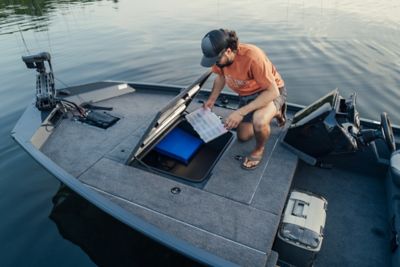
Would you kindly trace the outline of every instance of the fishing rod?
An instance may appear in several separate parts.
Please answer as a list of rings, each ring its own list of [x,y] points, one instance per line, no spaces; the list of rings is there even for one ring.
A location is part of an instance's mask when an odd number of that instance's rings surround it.
[[[215,103],[214,106],[223,108],[231,110],[237,110],[237,107],[232,105],[228,105],[228,103],[224,103],[224,101],[220,101],[223,103],[219,104],[221,103]],[[206,102],[203,100],[199,100],[198,103],[204,104]]]

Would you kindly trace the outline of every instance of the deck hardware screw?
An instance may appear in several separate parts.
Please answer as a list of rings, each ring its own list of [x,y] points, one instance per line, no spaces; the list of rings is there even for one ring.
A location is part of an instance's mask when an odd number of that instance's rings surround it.
[[[171,193],[174,194],[179,194],[181,191],[182,190],[178,187],[174,187],[171,189]]]

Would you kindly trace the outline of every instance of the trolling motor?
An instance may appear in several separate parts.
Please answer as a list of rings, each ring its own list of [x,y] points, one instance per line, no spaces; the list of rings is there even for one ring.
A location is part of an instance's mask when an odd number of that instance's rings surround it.
[[[111,126],[117,122],[119,118],[105,112],[98,112],[94,110],[111,110],[113,108],[96,106],[89,103],[83,103],[79,105],[67,99],[57,97],[55,88],[54,77],[51,62],[51,55],[47,52],[43,52],[38,54],[29,56],[23,56],[22,58],[28,69],[36,69],[37,73],[36,80],[36,107],[41,111],[49,111],[58,106],[58,110],[64,113],[70,111],[74,112],[74,116],[79,121],[98,127],[105,129]],[[50,70],[47,73],[45,64],[46,60]]]
[[[36,80],[36,106],[39,110],[44,111],[48,111],[52,109],[56,106],[56,92],[55,88],[54,77],[51,62],[51,55],[47,52],[43,52],[38,54],[29,56],[23,56],[22,59],[26,64],[27,68],[32,69],[36,69],[37,73]],[[46,72],[46,68],[45,64],[46,60],[49,67],[49,72]]]

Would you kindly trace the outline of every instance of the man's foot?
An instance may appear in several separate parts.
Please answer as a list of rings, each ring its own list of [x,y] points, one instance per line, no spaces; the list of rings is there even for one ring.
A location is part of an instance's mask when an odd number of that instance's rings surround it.
[[[259,165],[262,159],[262,156],[258,157],[249,156],[245,157],[243,163],[241,165],[242,168],[248,170],[252,170],[256,169]]]
[[[263,157],[263,151],[262,149],[261,153],[254,153],[254,152],[250,155],[245,157],[241,165],[242,168],[248,170],[253,170],[257,168],[261,162]]]
[[[285,102],[282,106],[282,107],[279,114],[276,117],[278,124],[279,127],[283,127],[285,125],[286,121],[286,112],[287,106]]]

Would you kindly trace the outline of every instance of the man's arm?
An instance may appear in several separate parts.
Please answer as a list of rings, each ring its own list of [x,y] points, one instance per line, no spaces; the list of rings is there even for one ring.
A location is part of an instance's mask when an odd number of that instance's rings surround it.
[[[219,74],[217,74],[217,76],[214,81],[212,91],[208,99],[204,104],[204,108],[207,108],[212,109],[218,97],[223,89],[225,85],[225,78],[223,75]]]
[[[231,113],[225,122],[225,128],[230,129],[236,128],[243,119],[244,116],[253,111],[262,108],[266,106],[277,97],[280,95],[279,89],[274,82],[270,86],[262,91],[255,100]]]

